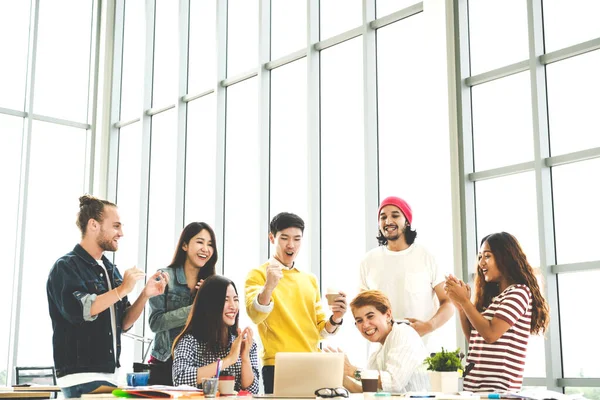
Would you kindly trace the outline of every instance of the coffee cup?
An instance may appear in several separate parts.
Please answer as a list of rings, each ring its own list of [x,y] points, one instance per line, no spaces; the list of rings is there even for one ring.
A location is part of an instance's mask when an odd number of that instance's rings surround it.
[[[335,298],[336,300],[339,296],[340,298],[340,293],[338,291],[328,288],[325,296],[326,296],[328,304],[329,305],[331,306],[335,304]]]
[[[234,391],[235,381],[235,377],[230,375],[220,375],[219,378],[218,386],[218,390],[220,395],[231,395],[235,393]]]
[[[379,371],[375,370],[362,370],[361,373],[361,380],[363,391],[364,393],[373,392],[377,392],[378,389]]]
[[[149,372],[134,372],[132,373],[127,373],[126,379],[127,381],[127,385],[135,387],[136,386],[148,386]]]

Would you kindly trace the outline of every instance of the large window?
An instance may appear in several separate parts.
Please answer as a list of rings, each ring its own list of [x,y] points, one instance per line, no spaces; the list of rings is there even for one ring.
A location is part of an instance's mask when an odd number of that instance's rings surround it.
[[[543,381],[547,387],[572,393],[576,388],[564,388],[565,385],[595,386],[588,378],[600,378],[600,371],[588,362],[588,357],[579,344],[588,343],[585,334],[599,329],[593,319],[583,319],[574,331],[574,319],[585,300],[573,301],[573,292],[587,293],[590,289],[586,282],[592,282],[600,270],[600,255],[593,241],[593,222],[600,222],[600,215],[595,205],[600,194],[592,178],[599,173],[600,151],[597,90],[600,85],[597,72],[600,60],[597,45],[599,30],[592,17],[599,11],[597,2],[584,0],[566,3],[547,1],[495,1],[464,0],[456,3],[454,10],[461,38],[469,39],[457,43],[459,50],[459,124],[461,128],[464,207],[462,235],[471,254],[463,254],[468,260],[464,268],[472,272],[479,239],[492,232],[507,231],[516,236],[535,271],[544,295],[554,313],[546,336],[531,337],[526,362],[524,385],[540,386]],[[588,398],[600,399],[597,389],[588,388],[583,391]]]
[[[52,335],[46,292],[46,281],[51,268],[57,259],[70,251],[80,239],[80,233],[75,224],[79,196],[91,191],[93,175],[92,157],[93,143],[92,111],[98,62],[96,34],[99,22],[98,3],[91,0],[66,0],[54,3],[33,1],[3,2],[0,6],[0,51],[5,61],[0,66],[0,185],[2,191],[0,206],[6,214],[3,232],[0,236],[0,250],[8,262],[3,268],[5,288],[0,295],[3,306],[0,313],[3,323],[0,333],[0,385],[14,384],[14,366],[49,365],[53,364]]]

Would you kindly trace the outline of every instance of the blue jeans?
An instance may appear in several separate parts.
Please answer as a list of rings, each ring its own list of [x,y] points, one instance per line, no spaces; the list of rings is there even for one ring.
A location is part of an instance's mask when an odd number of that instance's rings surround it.
[[[99,380],[72,386],[63,388],[61,390],[65,398],[79,398],[82,394],[86,394],[91,392],[103,385],[107,386],[116,387],[115,385],[109,382],[105,381]]]

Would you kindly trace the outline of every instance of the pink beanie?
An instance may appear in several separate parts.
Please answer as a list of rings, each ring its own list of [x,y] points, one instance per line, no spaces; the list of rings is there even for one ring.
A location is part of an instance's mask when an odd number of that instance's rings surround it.
[[[379,207],[378,214],[378,219],[382,208],[388,205],[393,205],[399,208],[402,212],[407,220],[409,224],[412,224],[412,211],[410,207],[407,202],[402,199],[398,197],[393,196],[389,196],[382,201]]]

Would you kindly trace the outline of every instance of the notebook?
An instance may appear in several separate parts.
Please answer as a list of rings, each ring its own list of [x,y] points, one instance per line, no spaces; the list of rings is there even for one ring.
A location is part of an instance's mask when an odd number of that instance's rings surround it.
[[[273,395],[256,395],[253,397],[266,398],[272,397],[281,398],[316,398],[314,393],[317,389],[324,388],[335,388],[343,386],[344,353],[291,353],[281,352],[276,354],[275,359],[274,386],[274,391]]]

